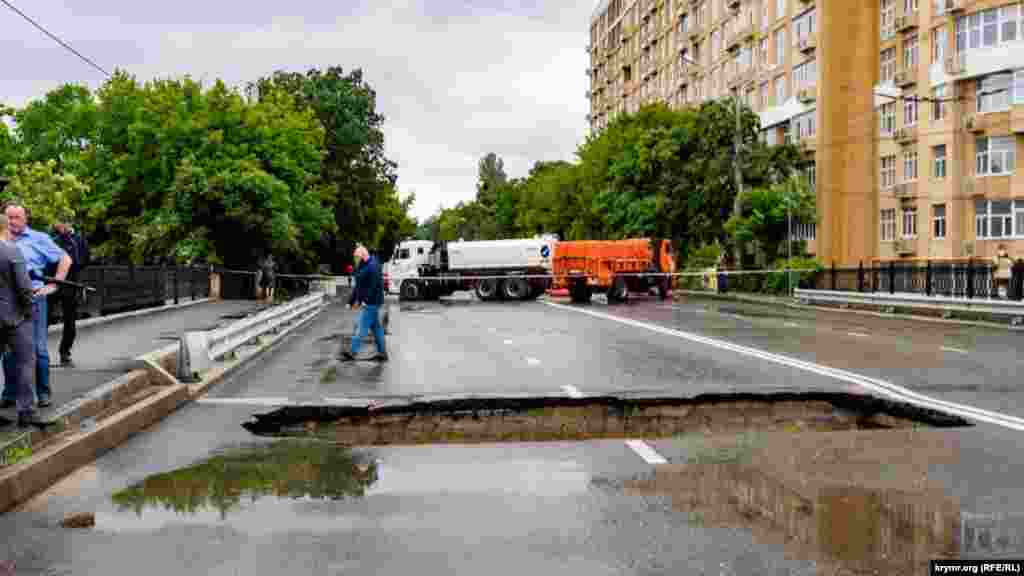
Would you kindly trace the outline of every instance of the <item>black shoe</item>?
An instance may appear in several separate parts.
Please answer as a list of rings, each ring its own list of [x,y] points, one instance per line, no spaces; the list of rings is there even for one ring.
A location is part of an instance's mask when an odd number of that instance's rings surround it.
[[[39,429],[43,429],[53,424],[53,422],[41,421],[35,413],[23,413],[19,414],[17,423],[18,427],[24,429],[24,428],[35,427]]]
[[[343,351],[339,356],[341,360],[348,362],[352,362],[356,360],[356,358],[351,352],[347,351]]]
[[[12,408],[16,406],[16,402],[13,400],[7,399],[3,399],[0,403],[0,408],[7,409]]]
[[[373,359],[373,361],[380,362],[387,362],[389,361],[389,357],[387,353],[378,353]]]
[[[63,366],[70,366],[73,364],[72,359],[70,355],[63,355],[61,356],[60,365]]]
[[[38,401],[38,407],[43,408],[47,408],[53,405],[49,398],[40,398]]]

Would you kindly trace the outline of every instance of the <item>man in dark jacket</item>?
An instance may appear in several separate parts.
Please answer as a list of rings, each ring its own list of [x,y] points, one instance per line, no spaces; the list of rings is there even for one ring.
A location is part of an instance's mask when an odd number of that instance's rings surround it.
[[[54,225],[54,241],[59,246],[71,257],[72,264],[67,276],[67,280],[75,282],[80,281],[80,275],[83,269],[88,266],[90,258],[89,248],[84,236],[80,235],[66,222],[61,221]],[[76,336],[76,323],[78,314],[79,290],[74,288],[65,286],[60,288],[57,296],[62,307],[63,325],[62,336],[59,348],[61,366],[72,364],[71,352]]]
[[[15,368],[6,374],[15,381],[10,383],[15,391],[19,426],[40,425],[35,413],[35,351],[33,338],[34,330],[32,319],[33,311],[33,291],[23,255],[11,239],[7,216],[0,212],[0,349],[12,355]]]
[[[342,351],[341,358],[346,361],[354,361],[364,338],[372,329],[378,353],[374,359],[383,362],[388,361],[384,337],[384,331],[379,320],[379,308],[384,302],[382,269],[376,258],[370,256],[366,248],[360,244],[355,251],[355,257],[360,261],[356,274],[356,285],[354,289],[354,295],[350,302],[354,303],[356,308],[362,306],[358,330],[352,339],[351,351]]]

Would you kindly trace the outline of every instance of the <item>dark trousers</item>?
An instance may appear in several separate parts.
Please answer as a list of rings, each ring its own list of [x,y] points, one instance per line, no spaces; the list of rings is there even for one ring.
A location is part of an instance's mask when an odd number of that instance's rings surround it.
[[[76,324],[78,313],[78,291],[73,289],[66,289],[62,288],[58,294],[62,308],[63,322],[63,328],[59,351],[61,358],[71,355],[71,351],[76,337]]]
[[[33,412],[36,399],[34,382],[36,361],[35,354],[35,346],[33,341],[34,329],[32,319],[24,320],[18,327],[6,327],[0,328],[0,350],[4,351],[5,364],[10,363],[12,369],[5,372],[5,391],[9,388],[16,402],[18,414],[29,414]],[[7,378],[12,378],[13,382],[8,383]]]

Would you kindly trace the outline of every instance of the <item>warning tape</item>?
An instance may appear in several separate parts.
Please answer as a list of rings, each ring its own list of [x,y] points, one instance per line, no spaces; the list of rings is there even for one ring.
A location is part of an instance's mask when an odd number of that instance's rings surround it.
[[[557,274],[507,274],[485,275],[444,275],[430,276],[408,275],[389,275],[389,279],[393,282],[407,279],[424,280],[478,280],[521,279],[568,279],[585,277],[589,278],[599,276],[596,274],[580,272],[582,273]],[[753,270],[716,270],[667,273],[652,272],[632,273],[612,273],[612,276],[633,277],[705,277],[721,275],[730,276],[787,273],[819,272],[819,270],[811,269],[790,269]]]

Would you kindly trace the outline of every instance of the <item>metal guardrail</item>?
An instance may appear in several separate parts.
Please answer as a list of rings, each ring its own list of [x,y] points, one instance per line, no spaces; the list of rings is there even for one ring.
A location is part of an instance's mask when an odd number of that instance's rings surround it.
[[[839,291],[797,289],[794,295],[801,302],[818,302],[844,304],[857,304],[883,306],[980,313],[1013,318],[1024,318],[1024,302],[1015,301],[978,298],[960,298],[936,295],[930,296],[908,293],[887,294],[883,293],[867,293]]]
[[[183,382],[193,382],[216,361],[235,351],[240,347],[267,333],[278,329],[286,324],[303,320],[318,313],[325,307],[325,293],[318,292],[262,312],[254,316],[211,331],[193,331],[185,332],[181,339],[178,357],[177,372],[178,379]]]

